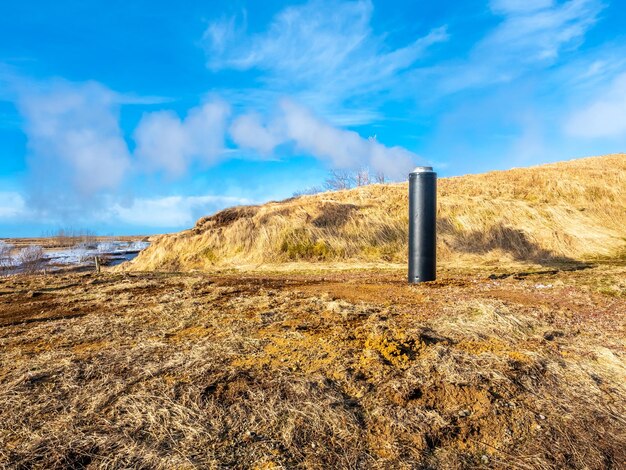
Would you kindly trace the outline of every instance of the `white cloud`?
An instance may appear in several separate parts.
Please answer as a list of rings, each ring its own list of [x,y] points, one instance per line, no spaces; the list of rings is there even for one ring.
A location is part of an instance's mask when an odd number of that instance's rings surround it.
[[[312,1],[303,5],[287,7],[276,15],[266,31],[257,34],[247,35],[244,28],[237,28],[233,18],[211,23],[204,34],[208,65],[212,69],[260,70],[266,90],[260,93],[265,96],[269,89],[272,100],[288,91],[291,96],[331,118],[336,114],[345,123],[369,122],[376,113],[368,108],[372,94],[391,89],[398,83],[398,75],[415,64],[433,44],[447,41],[446,28],[435,28],[425,35],[400,48],[390,49],[382,36],[374,36],[370,26],[374,7],[369,0],[338,2]],[[355,116],[350,116],[352,106],[341,107],[353,98],[361,101]]]
[[[0,192],[0,221],[8,221],[12,220],[23,219],[27,211],[25,201],[21,194],[14,192]]]
[[[215,195],[203,195],[201,196],[170,196],[135,198],[125,204],[110,196],[105,197],[100,211],[87,211],[72,219],[72,223],[89,225],[102,223],[109,224],[113,221],[117,224],[131,226],[157,228],[175,228],[191,226],[198,218],[230,206],[253,203],[249,198]],[[54,210],[43,211],[32,211],[23,195],[18,192],[0,192],[0,223],[7,223],[24,222],[54,225],[68,222]]]
[[[126,206],[115,204],[111,207],[109,216],[129,225],[163,228],[191,226],[199,218],[228,206],[247,204],[252,202],[245,198],[210,195],[203,196],[172,196],[149,198],[136,198],[131,204]]]
[[[99,192],[114,189],[120,184],[130,166],[130,156],[118,123],[118,111],[114,93],[96,82],[78,84],[62,81],[55,81],[43,84],[30,84],[18,88],[18,108],[24,119],[24,128],[28,141],[29,164],[33,178],[30,188],[36,200],[43,205],[52,204],[59,192],[75,192],[77,198],[89,198]]]
[[[0,219],[19,218],[48,223],[86,223],[119,219],[131,225],[130,215],[148,226],[177,225],[176,220],[188,223],[195,211],[228,202],[230,198],[210,197],[192,197],[149,199],[137,199],[129,206],[119,203],[124,197],[132,199],[132,194],[122,190],[124,181],[134,168],[136,177],[150,170],[164,170],[171,175],[182,176],[193,162],[214,164],[224,152],[223,145],[229,108],[226,103],[216,100],[191,109],[183,121],[174,113],[166,111],[145,114],[135,131],[137,162],[132,159],[119,124],[119,105],[145,103],[143,99],[115,92],[95,82],[73,83],[59,80],[39,83],[14,78],[12,85],[15,90],[18,108],[24,119],[23,127],[28,139],[29,159],[29,172],[24,193],[0,193]],[[147,103],[164,102],[157,97],[147,97]],[[159,213],[159,207],[168,211]]]
[[[626,137],[626,73],[621,73],[610,86],[600,92],[596,98],[586,106],[576,112],[566,120],[565,129],[569,135],[584,138],[603,138]]]
[[[147,170],[163,170],[172,176],[182,176],[193,161],[197,160],[206,164],[216,163],[224,153],[224,139],[229,111],[228,105],[222,101],[216,100],[190,110],[183,121],[174,112],[168,111],[153,112],[144,114],[134,133],[134,138],[137,144],[135,153],[138,159]]]
[[[416,156],[410,152],[400,147],[387,148],[374,140],[364,139],[353,131],[336,128],[315,116],[307,109],[291,101],[285,100],[281,103],[287,136],[296,143],[298,148],[316,157],[327,161],[334,168],[357,168],[361,166],[369,166],[376,171],[383,171],[392,177],[406,174],[412,165]]]
[[[133,161],[119,126],[118,106],[127,98],[93,82],[78,84],[59,81],[20,88],[18,106],[24,118],[30,153],[29,186],[24,194],[3,195],[0,208],[0,218],[22,217],[47,223],[86,223],[118,220],[126,224],[156,227],[177,227],[187,225],[202,215],[230,204],[245,202],[245,199],[218,196],[147,198],[134,198],[122,183],[132,169],[137,179],[148,171],[163,171],[171,176],[183,176],[194,162],[209,165],[217,163],[234,149],[224,149],[225,135],[229,125],[230,108],[225,102],[216,99],[189,110],[183,119],[173,112],[166,110],[144,114],[134,132],[136,144]],[[374,171],[382,170],[390,176],[405,175],[416,156],[400,147],[389,148],[377,142],[364,139],[355,132],[338,128],[317,117],[307,108],[284,99],[280,104],[278,113],[266,122],[258,114],[245,114],[236,118],[230,127],[231,138],[241,147],[250,148],[268,156],[281,144],[295,152],[308,154],[335,168],[352,168],[369,165]]]
[[[546,60],[550,61],[555,59],[562,48],[582,38],[588,29],[595,23],[597,15],[601,9],[601,4],[596,0],[571,0],[558,5],[551,5],[550,1],[542,8],[511,9],[503,12],[504,20],[497,29],[484,40],[477,48],[477,53],[487,53],[497,49],[499,53],[523,62],[538,62]],[[526,2],[526,6],[533,6],[533,2]],[[540,2],[534,2],[536,7]]]
[[[553,6],[555,0],[492,0],[490,3],[490,7],[492,11],[499,14],[522,13],[526,13],[547,8]]]
[[[531,70],[552,65],[564,50],[575,48],[581,43],[586,33],[596,22],[603,5],[599,0],[571,0],[561,3],[545,0],[493,0],[490,5],[494,14],[502,17],[501,23],[473,47],[468,60],[459,64],[443,67],[438,72],[444,92],[452,92],[472,87],[492,85],[498,83],[510,81]]]
[[[224,18],[218,21],[213,22],[209,24],[203,35],[203,40],[209,45],[211,53],[215,55],[223,55],[227,47],[236,35],[236,19],[234,16],[229,18]],[[209,65],[211,64],[213,59],[209,57]],[[220,68],[219,66],[214,68]]]
[[[295,144],[297,151],[303,152],[323,161],[332,168],[356,168],[368,165],[373,171],[381,171],[394,178],[404,176],[415,163],[418,157],[402,147],[387,147],[374,140],[365,139],[356,132],[335,127],[312,113],[309,109],[290,100],[285,99],[280,102],[280,113],[265,128],[256,115],[248,115],[239,119],[246,124],[237,126],[233,138],[238,145],[251,148],[265,154],[277,145],[290,142]]]
[[[254,149],[264,155],[268,155],[281,143],[278,135],[279,131],[276,129],[268,129],[263,125],[261,117],[256,112],[239,116],[233,123],[230,128],[230,133],[234,141],[241,147]]]

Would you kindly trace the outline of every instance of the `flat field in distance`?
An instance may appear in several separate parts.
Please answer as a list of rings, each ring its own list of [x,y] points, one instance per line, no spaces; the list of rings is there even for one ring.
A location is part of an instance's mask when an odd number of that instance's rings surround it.
[[[437,282],[412,287],[405,283],[405,270],[309,271],[282,273],[118,273],[23,276],[0,279],[0,468],[382,468],[623,468],[626,464],[626,368],[625,357],[626,265],[616,261],[568,270],[547,268],[492,271],[442,268]]]
[[[40,246],[45,249],[61,248],[77,244],[86,239],[94,243],[104,243],[113,241],[128,242],[144,241],[150,237],[140,235],[138,236],[90,236],[86,237],[65,237],[64,239],[57,236],[43,237],[30,237],[0,238],[3,241],[17,248],[33,245]]]

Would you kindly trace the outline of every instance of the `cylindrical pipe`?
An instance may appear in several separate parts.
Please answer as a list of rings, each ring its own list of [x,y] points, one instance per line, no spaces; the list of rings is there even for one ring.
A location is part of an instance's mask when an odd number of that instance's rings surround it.
[[[408,278],[409,284],[436,280],[436,194],[437,176],[431,167],[417,167],[409,175],[409,237]]]

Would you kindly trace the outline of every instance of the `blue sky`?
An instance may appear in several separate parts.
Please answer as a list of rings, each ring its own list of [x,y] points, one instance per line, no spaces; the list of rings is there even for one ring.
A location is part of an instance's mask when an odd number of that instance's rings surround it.
[[[453,2],[396,1],[302,2],[184,1],[22,1],[0,5],[0,236],[36,236],[60,227],[88,228],[103,234],[158,233],[190,227],[198,217],[232,205],[288,198],[295,191],[322,183],[329,169],[367,167],[401,180],[414,164],[432,164],[442,177],[625,151],[626,147],[626,4],[613,0],[496,0]]]

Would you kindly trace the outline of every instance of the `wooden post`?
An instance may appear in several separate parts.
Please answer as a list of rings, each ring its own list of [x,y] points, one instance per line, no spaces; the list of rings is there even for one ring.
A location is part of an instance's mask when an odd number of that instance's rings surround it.
[[[94,257],[95,263],[95,265],[97,273],[100,273],[101,270],[100,265],[100,261],[98,256],[96,256]]]

